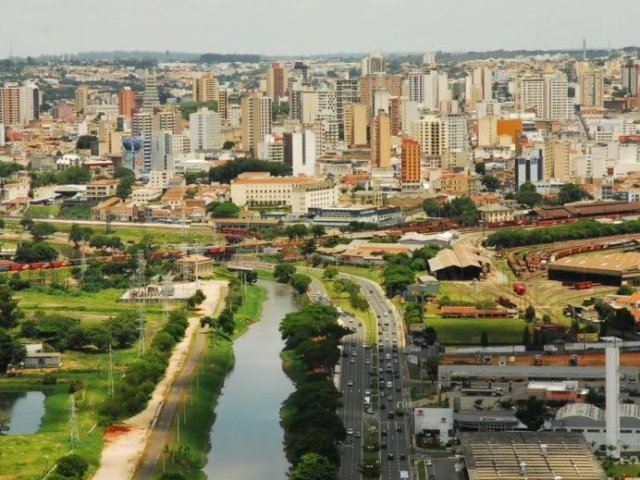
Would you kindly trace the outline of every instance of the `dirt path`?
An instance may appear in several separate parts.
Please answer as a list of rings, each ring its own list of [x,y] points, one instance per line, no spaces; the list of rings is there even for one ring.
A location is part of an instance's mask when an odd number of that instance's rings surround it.
[[[196,333],[200,331],[199,317],[191,317],[184,339],[175,347],[164,377],[157,385],[147,406],[143,411],[119,425],[107,429],[99,468],[93,478],[95,480],[124,480],[132,478],[138,464],[145,450],[148,439],[161,418],[165,403],[169,399],[175,400],[173,396],[173,389],[174,383],[179,376],[188,375],[187,369],[182,370],[182,366],[191,357],[189,348]],[[223,292],[226,282],[218,281],[201,281],[200,288],[207,297],[202,306],[202,314],[211,314],[215,311],[219,302],[223,297]],[[191,352],[199,352],[198,348],[194,348]]]

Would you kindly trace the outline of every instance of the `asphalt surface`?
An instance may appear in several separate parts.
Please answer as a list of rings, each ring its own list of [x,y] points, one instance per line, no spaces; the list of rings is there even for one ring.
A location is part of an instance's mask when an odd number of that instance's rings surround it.
[[[191,380],[191,374],[196,367],[205,345],[205,334],[199,329],[196,334],[196,340],[189,352],[184,363],[172,385],[161,408],[158,416],[147,438],[147,446],[139,463],[134,478],[138,480],[146,480],[151,479],[165,444],[168,433],[172,430],[174,415],[179,414],[178,408],[189,391]]]
[[[399,480],[401,471],[409,471],[410,443],[407,421],[408,415],[390,417],[390,413],[395,409],[399,402],[405,402],[403,383],[402,354],[404,343],[403,333],[398,328],[401,320],[397,318],[389,302],[384,296],[377,284],[364,278],[345,274],[344,276],[355,281],[360,285],[365,296],[376,316],[378,327],[378,359],[377,372],[379,376],[374,378],[379,381],[384,381],[384,387],[379,383],[379,405],[385,405],[384,409],[379,409],[380,421],[380,445],[386,444],[388,448],[380,450],[381,464],[381,479]],[[383,374],[379,373],[379,368],[383,368]],[[400,460],[401,455],[405,456],[405,460]],[[341,478],[359,478],[357,476]],[[395,345],[397,352],[392,351]],[[392,385],[390,389],[388,381]]]

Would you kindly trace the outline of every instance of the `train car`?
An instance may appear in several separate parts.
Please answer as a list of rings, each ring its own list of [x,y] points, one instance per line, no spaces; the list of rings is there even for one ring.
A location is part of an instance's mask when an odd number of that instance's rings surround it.
[[[593,282],[589,281],[581,281],[583,282],[578,282],[574,283],[573,288],[577,290],[580,290],[592,288],[593,284]]]
[[[513,291],[518,295],[524,295],[526,291],[526,288],[524,284],[520,282],[514,282],[513,287]]]

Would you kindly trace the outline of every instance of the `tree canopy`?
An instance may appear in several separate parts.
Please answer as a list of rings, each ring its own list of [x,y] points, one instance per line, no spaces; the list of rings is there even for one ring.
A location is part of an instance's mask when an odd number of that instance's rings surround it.
[[[209,182],[229,183],[240,174],[246,172],[269,172],[274,176],[285,176],[293,174],[291,168],[283,163],[277,162],[271,162],[254,159],[238,159],[227,162],[223,165],[218,167],[214,167],[209,170]]]

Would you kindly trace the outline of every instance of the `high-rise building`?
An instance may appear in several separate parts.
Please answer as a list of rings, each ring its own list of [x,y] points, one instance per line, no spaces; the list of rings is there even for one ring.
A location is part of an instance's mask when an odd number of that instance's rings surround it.
[[[301,80],[302,85],[308,85],[309,78],[308,77],[308,72],[309,66],[304,63],[305,62],[297,61],[294,64],[293,74]]]
[[[133,114],[132,121],[132,135],[135,137],[139,137],[141,142],[141,148],[143,160],[142,171],[147,172],[151,169],[151,153],[153,122],[153,117],[151,113],[147,112],[137,112]]]
[[[460,114],[444,115],[445,131],[445,149],[452,151],[461,151],[465,149],[467,145],[467,138],[468,132],[465,115]]]
[[[145,77],[143,98],[142,99],[142,111],[152,112],[156,108],[160,106],[159,94],[157,85],[156,76],[154,72],[148,72]]]
[[[76,88],[75,95],[75,108],[77,113],[80,114],[85,113],[88,105],[88,100],[89,90],[86,85],[81,85]]]
[[[1,122],[0,125],[0,147],[4,147],[5,145],[5,128],[3,124]]]
[[[313,176],[317,173],[315,172],[316,164],[316,136],[313,131],[308,128],[301,132],[286,132],[283,136],[285,163],[291,167],[294,176],[302,175]]]
[[[6,83],[2,89],[0,89],[0,122],[7,126],[18,125],[22,123],[21,118],[21,104],[22,96],[20,84],[11,82],[12,83]]]
[[[122,87],[118,94],[118,114],[131,118],[135,110],[135,93],[130,87],[126,86]]]
[[[222,135],[221,118],[219,114],[207,108],[200,108],[197,112],[193,113],[189,116],[189,125],[191,144],[191,151],[219,150],[222,146]]]
[[[318,92],[313,89],[309,88],[301,91],[300,104],[300,117],[298,118],[302,124],[311,125],[315,121],[318,111]]]
[[[483,100],[492,100],[493,77],[494,77],[492,69],[488,67],[479,66],[474,68],[472,72],[465,78],[465,94],[468,104],[472,110],[475,110],[476,103]]]
[[[354,103],[346,106],[344,112],[344,141],[349,146],[367,146],[367,106],[361,103]]]
[[[568,96],[568,84],[566,74],[560,72],[544,75],[545,88],[544,89],[544,120],[563,121],[568,120],[573,118],[573,107]]]
[[[622,86],[630,95],[635,96],[640,96],[640,62],[632,60],[630,60],[622,66]]]
[[[367,75],[360,78],[360,102],[366,105],[368,109],[368,114],[375,111],[373,103],[375,91],[384,91],[388,92],[390,97],[397,96],[402,96],[402,76],[379,73],[375,74]]]
[[[288,79],[286,67],[282,62],[272,63],[272,64],[267,70],[267,96],[275,100],[285,96],[288,89]]]
[[[441,156],[445,148],[446,142],[445,126],[441,118],[434,115],[426,115],[413,124],[413,132],[412,136],[420,145],[422,155],[432,157],[437,156]]]
[[[450,90],[448,84],[448,77],[446,73],[440,73],[434,70],[425,73],[421,71],[410,73],[408,78],[409,100],[415,102],[422,104],[430,111],[436,111],[440,110],[440,101],[450,100],[451,96]]]
[[[579,78],[580,100],[580,105],[587,107],[603,107],[604,103],[603,93],[604,89],[604,77],[603,72],[599,70],[583,72]]]
[[[218,83],[216,78],[209,71],[201,74],[198,78],[194,79],[192,86],[192,96],[194,102],[203,102],[218,101]]]
[[[526,182],[536,182],[543,179],[543,162],[542,155],[540,150],[533,150],[525,157],[520,157],[516,158],[516,163],[514,172],[515,174],[515,180],[514,185],[517,190]]]
[[[520,113],[535,113],[538,117],[543,118],[545,102],[544,97],[545,83],[542,77],[525,76],[517,78],[516,87],[516,111]]]
[[[172,176],[175,172],[175,156],[184,153],[184,136],[181,134],[175,134],[169,131],[162,130],[152,132],[152,144],[151,148],[152,152],[151,165],[151,171],[167,171]]]
[[[336,117],[339,123],[339,134],[341,139],[344,139],[344,114],[346,106],[358,102],[359,100],[358,80],[346,78],[336,80],[336,87],[335,91],[336,103]]]
[[[371,121],[371,163],[372,167],[381,168],[389,168],[391,157],[391,135],[389,115],[380,109]]]
[[[369,57],[362,58],[361,65],[361,74],[362,76],[379,73],[384,73],[386,66],[385,60],[382,56],[380,52],[372,52]]]
[[[224,124],[228,119],[228,103],[227,90],[222,88],[218,90],[218,111]]]
[[[402,99],[398,97],[391,97],[388,101],[389,112],[391,129],[391,135],[395,136],[399,135],[402,129],[402,116],[401,107]]]
[[[571,181],[570,162],[570,147],[568,142],[561,140],[551,140],[546,142],[545,141],[543,155],[544,160],[543,181],[552,178],[564,182]]]
[[[40,91],[38,86],[34,83],[26,80],[20,88],[21,97],[20,102],[20,119],[21,123],[25,124],[40,118]]]
[[[159,110],[153,116],[153,123],[152,130],[157,131],[163,130],[166,131],[170,131],[173,133],[180,133],[182,130],[181,115],[180,110],[172,108],[173,109]]]
[[[257,93],[251,93],[242,97],[241,102],[241,125],[243,149],[250,152],[256,157],[258,153],[258,145],[266,135],[270,134],[272,129],[272,99],[269,97],[264,97]]]
[[[402,142],[401,165],[401,182],[404,184],[418,184],[421,180],[421,163],[420,146],[418,142],[410,138],[404,138]]]

